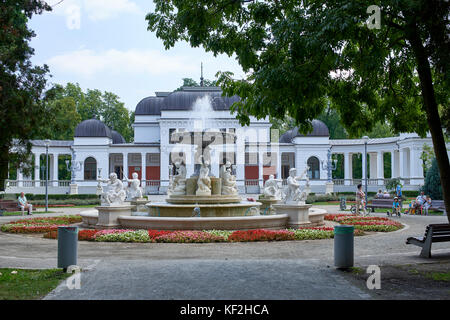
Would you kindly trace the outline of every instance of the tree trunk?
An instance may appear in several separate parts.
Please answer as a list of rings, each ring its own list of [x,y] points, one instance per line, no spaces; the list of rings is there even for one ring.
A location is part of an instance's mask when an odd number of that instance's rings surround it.
[[[418,32],[416,25],[414,23],[413,31],[410,35],[409,39],[417,61],[417,67],[424,104],[426,111],[428,124],[432,138],[436,158],[440,174],[443,195],[443,199],[445,203],[445,208],[447,212],[447,217],[450,224],[450,165],[445,142],[441,123],[438,111],[438,107],[435,96],[431,72],[429,61]]]

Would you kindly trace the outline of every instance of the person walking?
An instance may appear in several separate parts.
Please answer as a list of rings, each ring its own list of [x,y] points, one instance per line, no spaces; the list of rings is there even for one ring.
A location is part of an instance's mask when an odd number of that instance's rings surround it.
[[[365,200],[365,194],[362,190],[362,184],[358,184],[357,186],[356,199],[355,203],[356,207],[356,214],[359,215],[359,207],[361,204],[364,211],[364,215],[366,215]]]

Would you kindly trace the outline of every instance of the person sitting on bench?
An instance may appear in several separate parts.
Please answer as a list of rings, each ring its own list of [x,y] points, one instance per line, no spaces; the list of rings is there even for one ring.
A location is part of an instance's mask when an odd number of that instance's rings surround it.
[[[426,196],[426,199],[423,205],[423,210],[426,216],[427,214],[428,216],[428,211],[431,206],[432,200],[429,196]]]
[[[27,212],[28,210],[28,215],[32,215],[32,204],[29,204],[24,194],[24,192],[21,192],[20,196],[18,198],[18,207],[22,210],[22,216],[26,208]]]

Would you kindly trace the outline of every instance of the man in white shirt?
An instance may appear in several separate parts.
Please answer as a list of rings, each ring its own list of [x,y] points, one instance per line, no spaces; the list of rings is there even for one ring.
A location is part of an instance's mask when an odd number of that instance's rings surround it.
[[[20,196],[18,198],[18,205],[22,212],[23,215],[25,209],[27,209],[28,213],[28,215],[32,215],[32,204],[29,204],[27,201],[26,196],[25,198],[24,192],[21,192]]]

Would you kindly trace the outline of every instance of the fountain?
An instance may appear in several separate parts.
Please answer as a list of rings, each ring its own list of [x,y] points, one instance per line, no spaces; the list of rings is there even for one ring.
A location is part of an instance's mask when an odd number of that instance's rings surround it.
[[[244,200],[239,196],[232,164],[228,161],[219,168],[219,177],[214,176],[211,170],[211,149],[222,147],[235,143],[236,137],[235,133],[221,131],[216,129],[203,129],[208,127],[207,116],[212,110],[211,102],[208,95],[197,100],[193,107],[193,114],[197,119],[201,119],[202,129],[195,128],[190,131],[176,131],[172,133],[171,140],[182,145],[195,146],[194,163],[194,173],[187,178],[186,164],[179,160],[175,161],[166,199],[162,202],[147,202],[148,216],[126,214],[116,218],[122,228],[169,230],[200,230],[209,229],[228,230],[251,229],[281,229],[287,226],[297,227],[304,224],[308,224],[308,209],[312,206],[297,202],[305,199],[305,193],[300,193],[295,182],[299,178],[294,176],[287,196],[293,203],[288,202],[283,205],[276,205],[282,193],[278,191],[277,181],[269,181],[266,185],[267,189],[266,196],[271,209],[260,212],[261,202]],[[92,226],[95,221],[93,215],[81,214],[86,225]],[[98,207],[99,212],[104,208]]]

